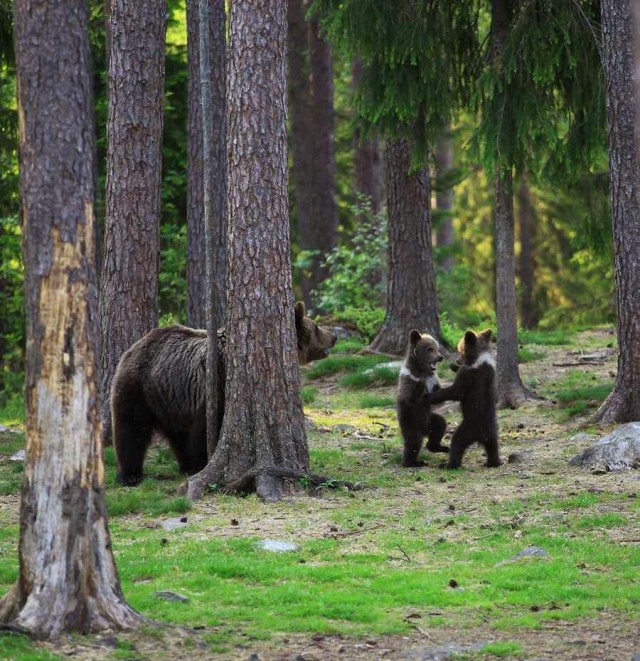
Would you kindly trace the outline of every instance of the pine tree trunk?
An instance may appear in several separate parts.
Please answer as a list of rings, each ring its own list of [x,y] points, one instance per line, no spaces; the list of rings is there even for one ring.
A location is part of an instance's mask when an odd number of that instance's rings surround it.
[[[139,0],[135,2],[113,0],[111,8],[109,75],[109,95],[105,241],[100,297],[101,344],[101,384],[102,414],[106,424],[105,437],[110,438],[109,402],[111,381],[121,355],[130,345],[158,324],[158,284],[161,199],[161,153],[163,122],[164,60],[166,18],[166,3],[158,0]]]
[[[98,338],[96,274],[94,260],[94,168],[95,148],[87,2],[52,3],[42,12],[40,3],[24,0],[15,6],[15,37],[19,86],[20,156],[28,346],[25,387],[27,411],[27,457],[21,499],[19,555],[20,571],[18,581],[0,603],[0,621],[25,629],[38,638],[54,638],[67,631],[93,632],[133,627],[143,619],[124,602],[113,557],[106,517],[96,357]]]
[[[355,192],[369,201],[372,214],[378,214],[382,209],[384,201],[382,156],[379,139],[363,139],[361,128],[357,124],[354,130],[354,152]],[[352,86],[357,90],[361,83],[362,65],[360,58],[355,58],[352,64]]]
[[[520,378],[518,366],[518,348],[515,273],[515,255],[514,244],[515,240],[512,177],[510,171],[502,178],[498,176],[495,182],[495,221],[496,243],[496,309],[498,342],[497,349],[497,380],[498,402],[499,407],[517,408],[529,395]]]
[[[225,29],[226,21],[224,0],[209,0],[210,83],[211,87],[211,119],[209,131],[211,138],[211,211],[214,222],[213,250],[210,258],[215,276],[214,290],[207,283],[207,259],[205,245],[203,162],[203,129],[202,125],[199,42],[198,0],[187,0],[188,54],[188,125],[187,136],[188,146],[187,169],[187,324],[196,328],[206,328],[207,295],[213,291],[218,292],[213,303],[214,316],[216,329],[224,325],[225,297],[219,293],[224,292],[226,279],[226,156],[225,151],[226,93],[226,56]]]
[[[337,235],[337,214],[335,168],[333,88],[332,56],[330,46],[319,34],[318,18],[313,18],[310,23],[311,110],[312,134],[314,142],[312,168],[312,177],[311,208],[308,228],[299,228],[300,249],[317,251],[312,259],[309,276],[303,279],[302,285],[304,302],[312,307],[312,293],[327,276],[327,270],[323,263],[326,257],[336,245]]]
[[[609,166],[612,212],[614,262],[617,302],[618,370],[613,391],[594,416],[598,421],[609,424],[640,420],[640,308],[640,174],[637,136],[634,132],[638,100],[634,98],[634,67],[631,10],[630,0],[622,2],[603,0],[601,4],[603,32],[603,59],[607,88]]]
[[[534,298],[535,273],[536,267],[533,244],[535,236],[535,210],[532,204],[530,188],[523,179],[518,189],[518,213],[520,241],[519,272],[521,286],[520,309],[520,316],[522,327],[528,329],[534,328],[539,320],[539,313]]]
[[[407,140],[388,141],[385,150],[385,163],[387,202],[389,230],[389,275],[386,318],[379,333],[369,348],[374,351],[400,355],[406,351],[409,333],[414,328],[431,334],[437,339],[441,338],[436,291],[435,275],[432,251],[429,172],[427,168],[411,173],[411,147]]]
[[[294,322],[294,302],[290,271],[287,183],[287,141],[286,6],[279,0],[233,0],[230,13],[228,118],[229,230],[229,274],[226,357],[227,373],[224,423],[216,450],[207,467],[189,480],[188,494],[195,499],[210,482],[228,486],[239,481],[247,488],[254,488],[260,497],[268,501],[279,499],[286,489],[283,480],[275,476],[272,467],[285,468],[298,476],[307,471],[309,458],[300,393],[300,383]]]
[[[454,243],[453,221],[451,215],[453,204],[453,190],[450,186],[437,192],[436,197],[436,207],[441,216],[436,233],[436,244],[438,248],[444,248],[449,251],[443,258],[441,264],[442,269],[447,272],[452,272],[454,265],[453,253],[451,253]],[[439,175],[446,176],[453,167],[453,144],[449,128],[447,127],[437,141],[435,155],[435,159]]]
[[[305,0],[289,0],[288,5],[288,97],[289,101],[292,162],[291,171],[295,201],[298,241],[301,246],[305,245],[306,238],[311,226],[311,210],[313,190],[313,164],[314,142],[311,114],[311,96],[309,62],[309,27],[305,17]],[[302,280],[307,278],[303,273]],[[311,302],[306,300],[307,306]]]

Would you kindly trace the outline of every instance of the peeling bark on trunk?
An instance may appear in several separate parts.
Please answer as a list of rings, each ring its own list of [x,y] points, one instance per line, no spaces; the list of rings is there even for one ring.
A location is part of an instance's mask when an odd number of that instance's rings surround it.
[[[443,190],[439,190],[436,195],[436,208],[442,215],[436,231],[436,244],[438,248],[445,248],[451,250],[454,244],[453,221],[451,217],[451,213],[453,206],[453,189],[450,187]],[[448,126],[437,141],[435,159],[440,176],[446,176],[453,166],[453,144]],[[452,272],[454,267],[453,255],[449,252],[442,260],[441,266],[445,272]]]
[[[101,384],[102,414],[106,424],[105,437],[110,438],[109,404],[111,381],[121,355],[133,343],[157,325],[157,313],[161,195],[161,147],[162,143],[166,14],[166,2],[154,0],[139,0],[132,2],[113,0],[111,7],[109,74],[109,109],[107,129],[107,162],[105,244],[100,296],[101,347]]]
[[[432,334],[437,340],[441,339],[437,302],[434,265],[432,252],[429,173],[427,168],[411,173],[411,146],[406,140],[388,141],[385,150],[385,163],[389,237],[389,275],[386,318],[379,333],[370,346],[371,351],[400,355],[406,351],[409,333],[413,328]]]
[[[596,420],[608,424],[640,420],[640,287],[640,158],[638,154],[638,135],[634,130],[636,119],[636,104],[640,103],[640,99],[634,99],[634,65],[630,0],[622,2],[602,0],[603,59],[607,88],[609,163],[612,215],[615,277],[617,301],[618,370],[613,391],[594,416]]]
[[[187,187],[187,324],[195,328],[206,328],[207,297],[213,291],[217,292],[213,306],[216,330],[224,325],[225,298],[223,294],[226,284],[226,164],[225,141],[226,109],[226,54],[225,31],[226,21],[224,0],[209,0],[209,31],[210,61],[209,76],[211,92],[211,114],[209,132],[212,151],[209,181],[211,214],[213,222],[213,246],[210,257],[206,257],[204,185],[203,128],[202,122],[199,41],[198,0],[187,0],[188,51],[188,123],[187,138],[188,142]],[[214,283],[207,281],[207,266],[210,262],[213,269]]]
[[[520,309],[520,315],[522,327],[528,329],[534,328],[539,320],[539,314],[534,297],[534,290],[536,265],[533,246],[536,228],[535,223],[535,211],[531,199],[531,193],[526,181],[522,181],[518,189],[518,212],[520,241],[519,272],[521,286]]]
[[[498,406],[502,408],[517,408],[530,394],[522,383],[519,373],[515,276],[515,255],[514,244],[515,240],[512,177],[510,172],[502,178],[497,177],[495,183],[495,221],[496,243],[496,309],[498,342],[496,374],[497,380]]]
[[[226,362],[226,395],[224,423],[216,450],[207,467],[189,480],[188,495],[196,499],[211,481],[223,486],[239,481],[247,488],[245,477],[250,472],[252,485],[260,497],[267,501],[278,500],[286,490],[285,481],[268,468],[276,466],[300,475],[308,471],[309,457],[300,392],[300,381],[294,321],[294,303],[290,267],[287,188],[287,145],[286,6],[278,0],[233,0],[230,16],[228,120],[229,228],[229,260]]]
[[[96,370],[96,349],[98,338],[96,277],[94,259],[94,169],[95,147],[86,2],[50,3],[42,12],[40,3],[24,0],[15,6],[15,37],[19,86],[20,158],[28,343],[26,372],[27,456],[21,499],[19,555],[20,569],[18,581],[0,603],[0,621],[27,631],[39,638],[54,638],[67,631],[93,632],[134,627],[143,619],[124,602],[111,549],[106,517],[100,421],[100,402]]]

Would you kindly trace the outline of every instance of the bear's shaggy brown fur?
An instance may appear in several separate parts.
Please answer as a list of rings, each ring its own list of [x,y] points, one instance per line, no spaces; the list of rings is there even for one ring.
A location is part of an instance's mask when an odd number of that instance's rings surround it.
[[[425,399],[433,405],[449,400],[461,401],[463,419],[452,437],[447,468],[457,468],[461,466],[464,452],[472,443],[477,442],[484,446],[487,458],[487,466],[496,467],[502,464],[499,455],[495,381],[495,360],[491,352],[491,328],[479,333],[468,330],[458,344],[458,349],[460,356],[455,379],[452,385],[426,395]]]
[[[429,402],[424,396],[426,392],[431,392],[439,387],[436,371],[437,363],[443,359],[437,341],[431,336],[412,329],[409,338],[409,344],[405,363],[400,373],[397,400],[397,411],[399,424],[404,442],[403,467],[420,467],[425,463],[418,459],[424,436],[428,436],[427,449],[432,452],[447,452],[449,448],[440,444],[446,428],[446,420],[441,416],[431,412]]]
[[[177,325],[152,330],[124,353],[114,375],[111,392],[111,414],[114,444],[118,463],[118,479],[122,484],[133,486],[142,481],[144,457],[154,432],[158,432],[167,439],[176,458],[181,472],[190,474],[198,471],[206,465],[206,372],[205,368],[207,331]],[[329,330],[318,325],[305,314],[304,303],[298,302],[295,306],[295,320],[299,362],[304,364],[327,356],[330,348],[335,345],[336,338]],[[219,351],[218,376],[220,385],[218,399],[219,425],[223,419],[225,374],[224,359],[224,332],[218,331]]]

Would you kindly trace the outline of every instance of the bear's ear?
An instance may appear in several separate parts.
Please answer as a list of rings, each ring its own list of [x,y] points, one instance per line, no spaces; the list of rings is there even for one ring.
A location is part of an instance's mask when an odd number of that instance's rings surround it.
[[[492,329],[488,328],[480,333],[480,335],[484,337],[487,341],[491,341],[492,337]]]
[[[294,311],[295,309],[295,319],[296,327],[302,326],[302,322],[306,312],[305,304],[301,300],[295,303]]]
[[[477,337],[476,335],[473,331],[469,330],[465,332],[464,338],[464,342],[466,347],[472,347],[476,345],[477,343]]]
[[[418,330],[414,329],[410,331],[410,334],[409,339],[412,346],[416,345],[421,338],[421,334]]]

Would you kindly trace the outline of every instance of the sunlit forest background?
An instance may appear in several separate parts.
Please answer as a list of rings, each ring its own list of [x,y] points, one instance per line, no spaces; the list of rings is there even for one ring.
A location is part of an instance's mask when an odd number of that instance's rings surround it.
[[[523,174],[515,181],[516,257],[520,257],[519,219],[523,213],[532,214],[532,255],[529,267],[534,269],[534,287],[525,325],[546,329],[591,326],[615,321],[605,140],[590,169],[565,179]],[[473,160],[469,142],[476,117],[463,117],[451,129],[454,167],[445,176],[432,166],[433,230],[448,217],[452,218],[454,242],[452,246],[434,246],[442,327],[454,337],[460,328],[494,323],[495,270],[493,238],[493,188],[480,164]],[[339,245],[328,259],[330,276],[313,295],[316,309],[338,320],[351,322],[370,340],[384,317],[386,236],[384,212],[374,216],[354,193],[354,132],[359,124],[354,107],[351,62],[333,51],[336,174],[339,227]],[[186,322],[186,276],[187,104],[187,36],[184,0],[170,0],[167,35],[163,167],[160,288],[159,301],[162,323]],[[0,81],[0,314],[1,396],[5,401],[22,388],[24,349],[23,273],[20,240],[15,79],[10,20],[5,6],[2,11]],[[98,139],[99,195],[104,193],[107,107],[104,15],[102,2],[92,2],[92,43]],[[299,249],[294,193],[290,190],[292,257],[297,297],[301,297],[300,280],[310,256]],[[435,194],[448,188],[453,190],[453,210],[444,213],[435,208]],[[104,221],[104,199],[98,205],[100,223]]]

